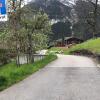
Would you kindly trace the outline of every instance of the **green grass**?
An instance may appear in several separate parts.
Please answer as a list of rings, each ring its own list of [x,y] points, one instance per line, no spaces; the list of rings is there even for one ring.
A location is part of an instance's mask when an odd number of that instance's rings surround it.
[[[95,54],[100,54],[100,38],[96,39],[92,39],[85,42],[81,44],[79,44],[75,46],[72,47],[64,52],[66,54],[72,54],[70,53],[75,51],[82,50],[86,50],[91,52]]]
[[[29,64],[21,65],[20,67],[16,67],[15,63],[13,62],[6,65],[0,67],[0,91],[1,91],[18,82],[22,80],[28,76],[42,68],[49,63],[57,58],[57,56],[53,55],[49,55],[47,56],[42,60],[37,62],[36,62],[33,64]]]

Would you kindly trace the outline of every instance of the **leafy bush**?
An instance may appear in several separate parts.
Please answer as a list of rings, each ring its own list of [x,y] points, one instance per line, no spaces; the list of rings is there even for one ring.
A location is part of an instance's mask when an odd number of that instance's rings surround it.
[[[0,87],[7,84],[7,78],[4,76],[0,76]]]

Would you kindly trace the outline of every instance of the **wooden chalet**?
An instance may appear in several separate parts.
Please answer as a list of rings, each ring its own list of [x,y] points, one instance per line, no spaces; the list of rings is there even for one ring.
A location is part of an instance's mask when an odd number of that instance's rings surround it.
[[[76,44],[82,43],[83,41],[83,40],[76,37],[65,37],[64,41],[61,40],[63,39],[60,39],[56,40],[55,45],[57,47],[62,47],[67,46],[65,47],[70,46]]]

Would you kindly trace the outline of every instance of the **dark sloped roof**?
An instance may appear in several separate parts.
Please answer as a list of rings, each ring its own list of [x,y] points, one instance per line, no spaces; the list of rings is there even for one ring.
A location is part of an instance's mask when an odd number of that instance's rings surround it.
[[[79,39],[77,40],[84,41],[82,39],[75,37],[65,37],[64,40],[75,39]],[[60,39],[56,40],[56,42],[61,42],[62,40],[63,39]]]

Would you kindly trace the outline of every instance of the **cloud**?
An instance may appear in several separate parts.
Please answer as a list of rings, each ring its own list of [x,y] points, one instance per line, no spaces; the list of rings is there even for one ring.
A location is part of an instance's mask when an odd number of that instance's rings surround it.
[[[25,5],[26,4],[32,1],[35,1],[33,0],[24,0]]]

